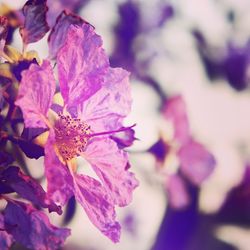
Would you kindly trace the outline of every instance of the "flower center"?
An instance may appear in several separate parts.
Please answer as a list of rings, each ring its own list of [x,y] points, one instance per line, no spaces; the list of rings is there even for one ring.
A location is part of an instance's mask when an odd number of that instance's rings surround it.
[[[86,123],[82,121],[78,118],[72,118],[71,116],[67,115],[59,114],[59,118],[56,122],[54,127],[55,129],[55,133],[56,145],[60,154],[64,160],[68,161],[75,157],[80,155],[84,150],[87,143],[90,137],[91,131],[90,126]]]

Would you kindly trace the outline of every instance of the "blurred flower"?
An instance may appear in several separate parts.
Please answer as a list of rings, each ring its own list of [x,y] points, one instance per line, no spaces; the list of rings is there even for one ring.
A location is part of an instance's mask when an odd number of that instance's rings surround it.
[[[115,220],[114,205],[125,206],[132,200],[132,192],[138,183],[133,174],[128,171],[128,157],[126,153],[118,148],[117,144],[109,137],[114,133],[127,130],[122,125],[122,121],[130,111],[131,101],[130,88],[128,78],[128,72],[119,68],[110,68],[108,59],[102,47],[102,42],[100,37],[96,35],[92,26],[85,22],[81,26],[73,25],[69,27],[65,42],[57,54],[58,74],[61,92],[62,112],[58,113],[54,112],[51,107],[56,85],[52,68],[49,61],[44,61],[41,66],[32,63],[29,69],[23,73],[16,104],[21,107],[23,113],[25,126],[32,128],[45,128],[49,130],[45,147],[45,165],[48,184],[48,197],[63,205],[74,195],[77,201],[82,205],[93,224],[103,233],[116,243],[120,236],[120,225]],[[76,156],[84,157],[91,165],[101,182],[89,176],[77,174]]]
[[[138,70],[139,62],[137,59],[138,47],[136,51],[135,46],[136,38],[140,36],[138,35],[150,33],[163,26],[165,22],[169,20],[173,16],[174,12],[173,7],[168,3],[164,1],[157,1],[152,4],[142,4],[138,2],[128,0],[118,6],[118,8],[120,19],[114,29],[115,36],[116,40],[115,48],[112,56],[111,61],[114,64],[122,65],[126,69],[133,72],[136,76],[139,72],[135,72]]]
[[[200,54],[202,59],[208,76],[211,80],[222,77],[226,79],[231,86],[238,91],[243,90],[249,87],[249,75],[248,70],[250,63],[250,40],[241,46],[234,44],[234,42],[230,41],[227,42],[225,47],[215,48],[208,43],[203,36],[201,32],[195,30],[193,33],[197,41],[198,46],[198,50]]]
[[[187,187],[187,183],[190,183],[196,186],[200,186],[204,180],[210,176],[215,166],[215,160],[212,154],[207,151],[203,145],[195,141],[192,136],[190,131],[188,119],[186,112],[186,107],[184,101],[181,96],[176,96],[167,100],[164,106],[162,113],[165,120],[163,124],[164,126],[160,140],[148,150],[155,155],[159,165],[159,170],[165,177],[165,185],[169,200],[170,205],[177,209],[185,207],[189,204],[189,197]]]

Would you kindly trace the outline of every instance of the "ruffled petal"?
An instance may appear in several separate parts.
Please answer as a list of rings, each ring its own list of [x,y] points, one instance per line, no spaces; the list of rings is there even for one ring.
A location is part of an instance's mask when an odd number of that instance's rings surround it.
[[[70,230],[65,228],[59,228],[52,225],[44,212],[36,210],[30,205],[20,202],[14,202],[16,203],[9,202],[4,212],[4,220],[6,229],[14,238],[18,242],[24,246],[30,249],[48,250],[59,249],[64,242],[66,238],[70,235]]]
[[[49,137],[45,146],[45,173],[47,181],[47,193],[48,197],[62,205],[63,205],[72,197],[73,193],[73,182],[72,178],[68,169],[58,158],[55,152],[54,146],[55,140],[54,133],[51,129]]]
[[[15,104],[21,108],[23,113],[25,126],[28,127],[34,127],[47,128],[44,120],[50,107],[52,103],[52,99],[55,92],[56,83],[53,74],[52,68],[49,61],[44,61],[41,66],[35,64],[31,64],[30,68],[24,71],[22,75],[22,80],[19,89],[18,95]]]
[[[68,12],[64,10],[56,19],[56,23],[51,32],[48,39],[49,51],[49,57],[52,59],[56,58],[58,52],[65,42],[67,32],[71,24],[73,24],[81,26],[85,21],[78,16]],[[53,22],[53,20],[50,20],[50,15],[49,17],[49,23]],[[54,0],[52,1],[55,2]]]
[[[83,109],[79,112],[78,116],[82,117],[91,127],[95,131],[103,131],[113,129],[117,129],[121,127],[123,119],[128,115],[131,109],[132,100],[131,96],[131,92],[129,80],[129,73],[121,68],[110,68],[104,79],[104,83],[103,87],[83,104]]]
[[[49,9],[47,15],[47,21],[49,25],[51,28],[55,25],[56,21],[56,20],[63,10],[67,10],[71,12],[75,13],[79,12],[83,5],[84,5],[90,0],[57,0],[59,1],[51,0],[47,0],[47,4],[49,7]]]
[[[109,64],[108,59],[102,47],[102,42],[101,37],[95,34],[94,29],[89,23],[85,23],[81,26],[77,26],[71,25],[68,31],[66,38],[65,43],[58,53],[57,57],[58,67],[58,72],[61,91],[65,104],[69,107],[73,107],[87,99],[95,93],[102,86],[104,76],[107,71]]]
[[[46,20],[46,13],[48,9],[46,5],[46,0],[30,0],[28,1],[27,1],[22,10],[25,18],[24,23],[24,27],[23,25],[20,29],[20,33],[25,44],[33,43],[38,41],[46,34],[49,29],[49,27]]]
[[[178,153],[180,164],[180,169],[183,174],[194,184],[196,185],[200,185],[205,179],[209,177],[213,170],[214,170],[216,163],[214,156],[209,152],[207,150],[204,146],[197,142],[192,140],[190,140],[190,141],[181,147]]]
[[[102,185],[97,181],[89,176],[79,175],[75,175],[74,178],[75,195],[76,199],[82,206],[86,212],[89,218],[92,222],[100,231],[114,242],[118,242],[120,237],[120,227],[119,223],[115,220],[116,214],[115,216],[114,204],[110,203],[109,197],[106,192]]]
[[[188,140],[190,136],[190,132],[189,123],[186,111],[186,105],[182,97],[183,96],[176,96],[167,100],[163,109],[163,115],[166,119],[172,123],[174,130],[174,136],[177,141],[182,144],[186,142]]]
[[[94,170],[103,183],[104,186],[114,203],[120,206],[124,206],[131,202],[132,198],[132,193],[134,189],[138,186],[138,182],[132,173],[127,170],[128,164],[128,157],[126,153],[118,148],[116,143],[112,140],[107,138],[96,138],[91,142],[90,142],[86,148],[86,150],[83,154],[83,156],[86,160],[90,162]]]

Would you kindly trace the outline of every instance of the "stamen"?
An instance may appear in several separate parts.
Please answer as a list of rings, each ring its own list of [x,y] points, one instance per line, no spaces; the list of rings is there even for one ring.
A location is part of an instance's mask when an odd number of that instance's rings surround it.
[[[106,135],[110,135],[116,133],[125,131],[134,128],[135,124],[129,127],[123,127],[117,130],[107,131],[95,133],[92,133],[90,126],[86,123],[82,121],[78,118],[73,118],[69,115],[65,115],[61,113],[58,114],[59,119],[55,123],[54,130],[55,128],[55,133],[56,145],[58,152],[65,162],[67,162],[83,153],[88,142],[90,138],[98,136]]]
[[[87,143],[89,139],[89,134],[91,133],[90,126],[86,123],[77,118],[73,118],[69,115],[67,115],[59,114],[59,119],[55,122],[55,127],[56,146],[57,146],[59,152],[65,161],[68,161],[81,154],[84,150]]]

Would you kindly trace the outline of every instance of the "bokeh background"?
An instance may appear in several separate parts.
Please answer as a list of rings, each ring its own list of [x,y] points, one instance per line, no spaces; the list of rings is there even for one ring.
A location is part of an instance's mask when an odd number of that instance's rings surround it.
[[[56,15],[65,7],[73,11],[92,24],[103,39],[105,49],[110,56],[111,66],[122,67],[131,72],[131,80],[133,99],[133,106],[131,114],[126,121],[127,126],[136,123],[135,134],[137,139],[129,149],[132,168],[140,182],[140,186],[135,190],[133,201],[128,207],[117,209],[122,228],[121,243],[113,244],[98,231],[89,221],[80,207],[76,207],[75,214],[67,226],[73,230],[63,249],[68,250],[210,250],[229,250],[233,249],[250,250],[250,173],[248,169],[250,161],[250,91],[250,0],[177,0],[173,1],[155,0],[94,0],[84,1],[48,0],[49,5]],[[216,160],[216,167],[210,176],[198,187],[190,186],[190,202],[180,210],[170,206],[161,171],[157,171],[158,159],[151,149],[165,132],[165,124],[161,111],[165,101],[176,95],[181,95],[186,104],[186,108],[193,136],[213,154]],[[37,44],[31,44],[28,48],[37,50],[41,58],[48,57],[47,35]],[[0,0],[0,4],[6,4],[15,9],[20,9],[26,1],[16,0]],[[38,164],[32,160],[28,163],[34,176],[42,175],[43,169],[33,167]],[[21,50],[22,44],[19,32],[15,31],[13,45]],[[59,225],[62,219],[56,216],[53,221]],[[84,171],[86,164],[81,161]],[[41,165],[44,159],[40,159]]]

